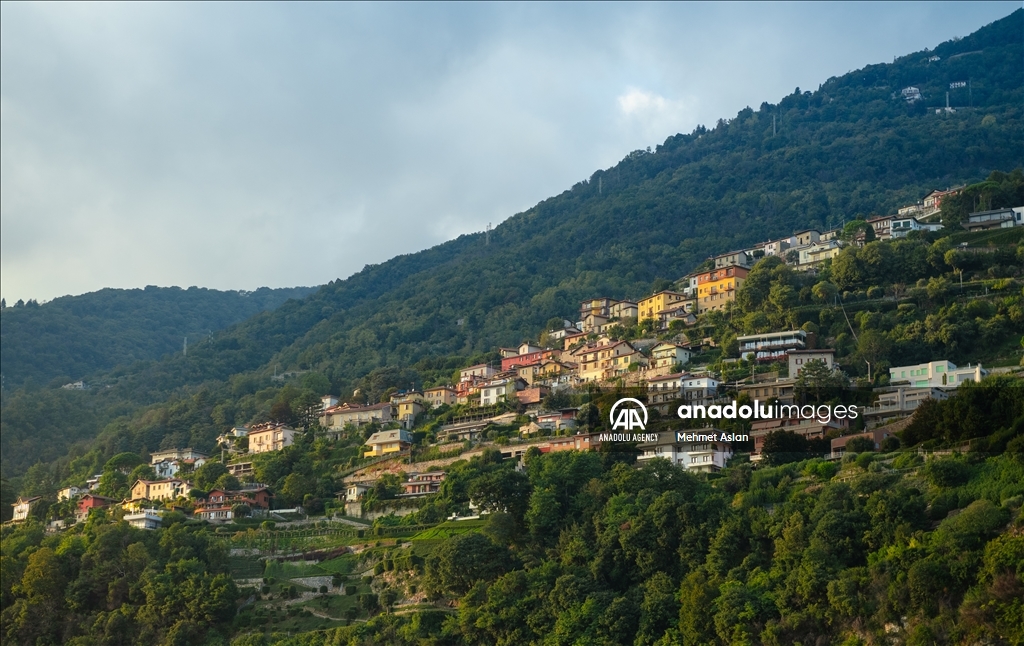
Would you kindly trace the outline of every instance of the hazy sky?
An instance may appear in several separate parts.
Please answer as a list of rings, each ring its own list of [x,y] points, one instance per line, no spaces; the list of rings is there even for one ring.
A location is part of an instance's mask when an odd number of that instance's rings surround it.
[[[47,299],[109,287],[172,285],[233,289],[319,284],[502,220],[618,161],[632,150],[662,143],[666,137],[784,96],[797,87],[815,90],[826,78],[963,36],[1021,6],[1019,2],[964,3],[766,4],[207,4],[42,4],[2,3],[0,13],[0,289],[9,304],[19,298]]]

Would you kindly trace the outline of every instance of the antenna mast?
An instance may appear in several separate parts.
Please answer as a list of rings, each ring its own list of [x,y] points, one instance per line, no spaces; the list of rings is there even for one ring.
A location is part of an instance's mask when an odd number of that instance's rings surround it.
[[[187,356],[187,335],[185,338],[184,336],[183,352],[183,356]]]
[[[491,228],[491,223],[488,223],[485,232],[485,246],[489,246],[490,235],[492,227]]]

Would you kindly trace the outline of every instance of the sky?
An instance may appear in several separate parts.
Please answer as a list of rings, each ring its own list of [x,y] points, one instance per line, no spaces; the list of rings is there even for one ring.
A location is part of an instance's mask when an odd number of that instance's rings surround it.
[[[0,3],[0,293],[9,305],[19,298],[43,300],[110,287],[189,285],[232,290],[322,284],[401,254],[414,252],[501,221],[648,146],[791,93],[796,88],[815,89],[828,78],[966,35],[1020,7],[1020,2],[812,4],[601,4],[33,3]]]

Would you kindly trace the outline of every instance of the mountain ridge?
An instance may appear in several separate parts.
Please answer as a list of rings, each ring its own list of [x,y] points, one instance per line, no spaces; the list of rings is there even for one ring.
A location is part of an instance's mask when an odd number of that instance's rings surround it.
[[[660,281],[677,279],[711,255],[811,226],[827,227],[855,217],[891,211],[920,199],[928,190],[985,178],[991,170],[1008,170],[1021,164],[1023,86],[1018,69],[1024,50],[1019,35],[1023,9],[965,38],[826,80],[814,93],[797,91],[775,103],[742,110],[734,118],[671,137],[651,151],[633,151],[620,162],[502,222],[489,234],[468,234],[417,253],[401,255],[325,285],[300,301],[290,301],[203,339],[186,357],[179,355],[118,376],[103,395],[119,415],[206,392],[209,397],[225,399],[265,387],[276,370],[314,370],[328,377],[331,392],[347,394],[367,374],[378,368],[407,366],[430,357],[479,355],[534,335],[548,318],[576,313],[581,299],[598,295],[638,298]],[[937,115],[924,105],[966,74],[971,80],[970,108]],[[5,436],[25,437],[23,423],[8,427],[10,409],[4,409]],[[898,93],[912,83],[925,99],[908,104]],[[87,440],[90,434],[85,428],[62,441]],[[952,58],[981,46],[981,54]],[[99,415],[100,428],[115,418]]]

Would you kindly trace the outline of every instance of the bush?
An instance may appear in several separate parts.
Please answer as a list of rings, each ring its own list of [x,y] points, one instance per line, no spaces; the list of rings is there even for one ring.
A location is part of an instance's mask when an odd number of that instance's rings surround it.
[[[923,470],[923,474],[932,485],[945,488],[958,486],[966,483],[970,475],[969,467],[960,460],[949,458],[945,459],[936,459],[927,463]]]
[[[902,453],[894,458],[892,465],[894,469],[909,469],[920,465],[923,461],[919,455],[915,453]]]
[[[345,589],[345,594],[348,596],[353,596],[357,593],[357,589],[355,585],[348,585]]]
[[[857,456],[856,461],[856,465],[864,470],[868,469],[875,456],[871,453],[862,453]]]

